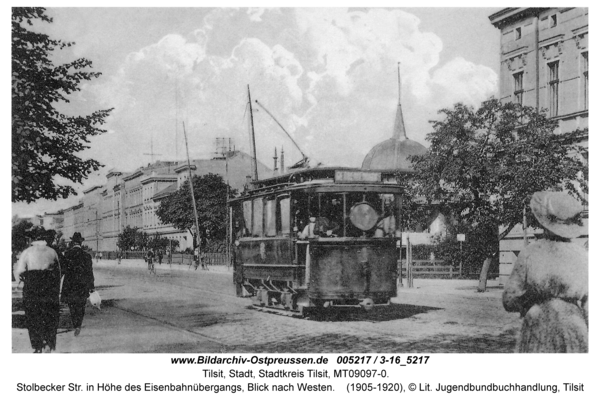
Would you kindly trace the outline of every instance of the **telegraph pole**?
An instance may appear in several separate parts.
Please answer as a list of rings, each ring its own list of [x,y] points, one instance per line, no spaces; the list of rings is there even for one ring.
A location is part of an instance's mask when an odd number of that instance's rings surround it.
[[[198,216],[195,198],[193,185],[192,181],[191,167],[189,155],[189,152],[187,136],[185,128],[185,123],[181,123],[183,124],[184,137],[185,137],[186,150],[188,166],[189,178],[189,182],[192,200],[194,214],[195,222],[196,236],[199,237],[200,233],[198,220]],[[197,244],[192,244],[195,245]]]

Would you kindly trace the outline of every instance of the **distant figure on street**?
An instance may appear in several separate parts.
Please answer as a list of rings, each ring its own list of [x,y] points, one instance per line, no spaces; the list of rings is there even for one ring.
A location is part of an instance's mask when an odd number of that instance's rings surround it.
[[[153,272],[154,264],[154,252],[150,249],[146,252],[145,259],[147,263],[148,269],[151,273]]]
[[[83,250],[81,245],[84,240],[79,232],[75,232],[71,238],[72,244],[72,248],[66,251],[64,257],[65,262],[63,288],[62,291],[63,300],[68,304],[75,336],[80,334],[85,313],[86,302],[90,294],[95,291],[94,282],[94,278],[91,255]]]
[[[159,265],[163,264],[162,263],[163,255],[161,250],[158,250],[158,257]]]
[[[30,247],[24,250],[20,256],[14,271],[15,277],[19,277],[24,283],[23,292],[23,302],[28,331],[31,345],[35,353],[40,353],[44,350],[49,353],[56,349],[56,337],[59,320],[59,303],[61,268],[58,255],[52,248],[48,247],[42,230],[35,230],[35,234],[31,234],[33,241]]]
[[[520,253],[516,261],[511,275],[503,293],[503,305],[508,312],[518,312],[524,317],[516,352],[527,353],[588,353],[588,252],[584,247],[569,241],[588,232],[581,219],[582,205],[567,193],[547,192],[538,192],[533,195],[531,202],[531,210],[544,229],[544,238],[533,243]]]

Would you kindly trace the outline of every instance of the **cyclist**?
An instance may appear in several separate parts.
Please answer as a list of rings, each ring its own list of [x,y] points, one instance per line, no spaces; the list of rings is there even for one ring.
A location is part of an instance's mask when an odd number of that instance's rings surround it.
[[[154,254],[152,250],[150,248],[147,253],[145,258],[148,265],[148,270],[152,273],[156,274],[156,272],[154,268]]]

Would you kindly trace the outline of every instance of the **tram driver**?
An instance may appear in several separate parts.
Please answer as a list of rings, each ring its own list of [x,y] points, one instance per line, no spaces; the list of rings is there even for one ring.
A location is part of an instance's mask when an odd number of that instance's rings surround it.
[[[304,230],[299,234],[299,239],[314,238],[321,236],[332,237],[337,236],[337,232],[339,229],[339,225],[335,222],[326,217],[317,217],[311,216],[309,219],[309,223],[305,226]]]
[[[384,200],[383,213],[382,217],[377,224],[375,230],[374,237],[391,237],[395,235],[398,236],[396,232],[396,219],[394,213],[394,207],[393,196],[384,196]]]

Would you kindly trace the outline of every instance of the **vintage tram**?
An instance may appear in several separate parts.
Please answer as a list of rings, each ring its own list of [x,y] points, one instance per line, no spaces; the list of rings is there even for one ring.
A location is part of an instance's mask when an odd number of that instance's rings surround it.
[[[335,306],[361,306],[367,310],[376,305],[387,305],[392,297],[396,297],[398,269],[402,189],[392,171],[374,171],[346,168],[321,168],[303,170],[253,182],[240,196],[230,201],[231,225],[234,270],[233,279],[237,296],[252,297],[254,306],[273,307],[303,313],[312,308]]]

